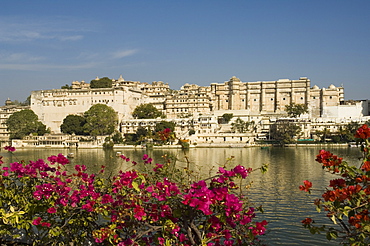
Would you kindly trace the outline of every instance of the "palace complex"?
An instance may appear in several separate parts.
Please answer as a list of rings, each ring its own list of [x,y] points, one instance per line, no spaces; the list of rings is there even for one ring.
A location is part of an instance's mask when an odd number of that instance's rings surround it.
[[[145,83],[137,81],[127,81],[120,76],[118,80],[112,79],[112,88],[90,88],[90,84],[83,82],[73,81],[69,89],[58,89],[34,91],[31,94],[31,108],[38,116],[40,120],[56,134],[60,133],[60,126],[66,116],[70,114],[81,115],[95,104],[105,104],[113,108],[118,113],[121,133],[134,133],[139,126],[150,126],[163,119],[137,120],[132,117],[132,112],[138,105],[150,103],[167,116],[166,120],[175,122],[180,135],[187,136],[190,128],[196,132],[194,141],[215,142],[226,142],[228,138],[233,139],[237,142],[250,142],[251,138],[262,137],[268,133],[270,123],[287,116],[285,106],[292,103],[308,105],[308,113],[300,117],[305,138],[311,138],[313,129],[336,126],[340,123],[355,121],[361,122],[368,119],[369,111],[369,101],[353,101],[349,102],[344,100],[344,87],[331,85],[326,88],[320,88],[315,85],[311,87],[311,81],[306,77],[302,77],[296,80],[284,79],[272,81],[243,82],[238,78],[234,76],[227,81],[220,83],[212,83],[208,86],[201,86],[193,84],[185,84],[178,90],[171,89],[168,84],[161,81],[155,81],[151,83]],[[239,118],[246,122],[251,122],[255,123],[254,133],[233,134],[230,125],[219,124],[219,118],[225,113],[230,113],[234,115],[233,121]]]

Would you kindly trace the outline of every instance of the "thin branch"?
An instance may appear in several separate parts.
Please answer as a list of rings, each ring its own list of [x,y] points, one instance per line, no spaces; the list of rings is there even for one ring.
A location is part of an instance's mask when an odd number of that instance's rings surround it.
[[[202,240],[201,235],[198,229],[195,225],[194,225],[193,220],[190,224],[191,229],[195,232],[195,234],[197,237],[199,242],[203,241]]]
[[[144,231],[137,235],[137,238],[140,238],[144,235],[146,235],[151,232],[160,230],[163,227],[161,226],[154,226],[147,223],[144,224],[148,227],[149,227],[149,229],[145,231]]]

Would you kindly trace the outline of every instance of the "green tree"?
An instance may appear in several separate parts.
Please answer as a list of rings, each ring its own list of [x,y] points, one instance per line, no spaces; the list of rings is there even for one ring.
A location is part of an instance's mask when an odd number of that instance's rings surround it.
[[[270,126],[270,137],[275,140],[279,142],[282,145],[294,142],[294,137],[298,135],[300,132],[300,127],[293,122],[292,122],[285,120],[279,120],[274,124]]]
[[[177,123],[166,121],[160,121],[162,122],[158,122],[155,126],[155,132],[163,131],[163,130],[167,128],[171,129],[171,132],[174,132],[176,124]]]
[[[149,135],[149,131],[145,128],[141,126],[137,128],[136,132],[136,136],[137,140],[140,140],[148,136]]]
[[[241,119],[240,118],[239,116],[235,121],[235,122],[231,124],[232,126],[232,130],[233,128],[234,132],[244,133],[248,131],[250,126],[254,124],[253,120],[252,122],[246,122]]]
[[[354,136],[357,130],[357,129],[362,125],[357,122],[351,122],[344,126],[345,131],[345,135],[344,137],[345,141],[349,142],[352,141],[356,141],[355,137]]]
[[[308,108],[306,104],[300,104],[290,103],[290,104],[285,106],[285,111],[287,112],[288,116],[294,118],[298,117],[303,114],[308,113]]]
[[[232,118],[233,118],[233,114],[231,113],[224,113],[222,116],[222,122],[219,123],[229,123]]]
[[[320,139],[321,142],[326,142],[326,140],[330,135],[331,133],[329,129],[325,128],[322,130],[317,130],[315,133]]]
[[[132,133],[128,133],[124,134],[124,143],[127,144],[133,144],[137,145],[136,134]]]
[[[116,131],[112,137],[112,140],[114,144],[122,144],[124,142],[123,139],[122,134],[120,132]]]
[[[137,144],[138,144],[142,141],[147,137],[148,137],[150,133],[146,128],[139,126],[136,131],[136,133],[133,133],[125,134],[125,143],[128,144],[132,143]]]
[[[109,135],[113,133],[116,129],[118,125],[118,116],[116,112],[110,107],[104,104],[97,104],[92,106],[89,110],[85,112],[84,116],[86,120],[86,124],[84,126],[84,131],[90,135],[94,136],[103,135]]]
[[[96,80],[91,80],[90,84],[90,88],[111,88],[112,86],[112,79],[109,79],[108,77],[104,77]]]
[[[6,122],[7,128],[10,133],[10,138],[13,139],[21,139],[26,136],[30,134],[41,135],[43,135],[48,132],[45,125],[42,123],[38,121],[38,117],[33,111],[29,109],[25,109],[14,113],[8,118]]]
[[[67,84],[63,85],[65,86],[61,86],[61,89],[72,89],[72,86],[71,86]]]
[[[151,104],[141,104],[135,108],[132,114],[133,117],[137,119],[154,119],[160,117],[164,116],[163,115],[160,111]]]
[[[86,120],[83,116],[75,115],[68,115],[63,121],[63,122],[60,128],[62,133],[71,134],[81,135],[85,135],[84,128],[85,123],[86,125]]]

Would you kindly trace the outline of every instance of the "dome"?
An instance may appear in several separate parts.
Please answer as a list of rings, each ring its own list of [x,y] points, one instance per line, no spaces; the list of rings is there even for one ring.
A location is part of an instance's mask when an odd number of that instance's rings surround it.
[[[121,74],[118,80],[118,82],[122,82],[125,81],[122,76]]]
[[[5,105],[11,105],[12,103],[12,102],[9,97],[5,102]]]
[[[312,89],[317,90],[320,88],[316,85],[315,84],[312,88]]]

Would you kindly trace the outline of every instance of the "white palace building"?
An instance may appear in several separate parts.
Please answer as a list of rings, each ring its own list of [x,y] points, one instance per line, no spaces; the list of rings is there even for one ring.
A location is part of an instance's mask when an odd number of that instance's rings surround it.
[[[153,120],[136,120],[132,118],[132,113],[136,106],[146,103],[150,103],[165,114],[168,120],[177,121],[177,130],[185,136],[190,127],[196,127],[196,133],[197,141],[214,141],[216,137],[223,141],[227,141],[221,135],[231,131],[227,127],[219,125],[217,118],[226,113],[233,113],[235,119],[240,118],[246,121],[256,122],[258,134],[266,130],[271,122],[282,117],[286,117],[285,106],[291,103],[306,104],[309,110],[308,114],[301,116],[303,121],[321,123],[325,122],[338,124],[354,121],[367,121],[369,113],[369,101],[344,101],[344,88],[331,85],[326,88],[320,88],[315,85],[311,87],[311,81],[306,77],[302,77],[296,80],[282,79],[271,81],[243,82],[234,76],[227,81],[220,83],[212,83],[208,86],[201,86],[193,84],[184,84],[179,91],[170,89],[169,85],[159,81],[144,83],[137,81],[127,81],[120,76],[117,80],[113,79],[112,88],[90,88],[89,83],[73,81],[70,89],[58,89],[34,91],[31,94],[31,109],[38,115],[40,120],[55,133],[60,133],[60,126],[66,116],[70,114],[81,115],[95,104],[105,104],[111,107],[117,112],[121,123],[120,128],[122,133],[128,133],[135,132],[137,127],[144,124],[152,124],[161,119]],[[304,126],[302,130],[308,138],[313,126]],[[237,141],[246,142],[240,136]]]

